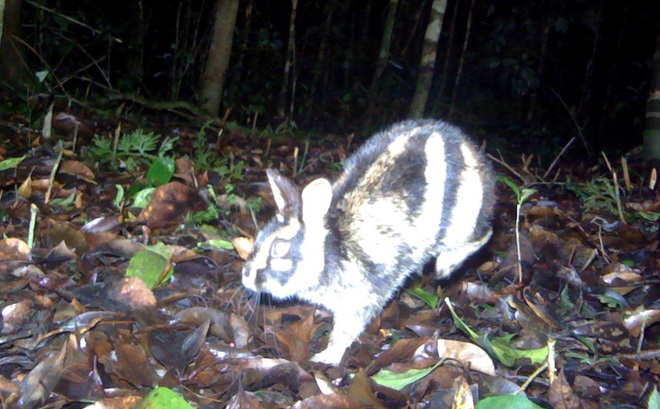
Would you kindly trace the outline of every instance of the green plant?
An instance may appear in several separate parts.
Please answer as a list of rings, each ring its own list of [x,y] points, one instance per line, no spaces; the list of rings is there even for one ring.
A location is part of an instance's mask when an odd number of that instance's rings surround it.
[[[263,205],[261,197],[254,197],[249,199],[248,198],[246,205],[247,209],[254,214],[256,214],[260,213]]]
[[[228,158],[223,158],[224,163],[214,169],[219,175],[226,179],[226,183],[225,187],[228,189],[232,182],[238,180],[243,180],[243,173],[245,169],[245,162],[241,160],[235,163],[232,155]]]
[[[522,282],[522,260],[520,240],[520,230],[519,226],[520,218],[520,213],[522,205],[528,198],[536,192],[536,189],[524,188],[520,189],[513,181],[505,177],[497,176],[497,180],[504,183],[512,189],[515,194],[517,199],[516,210],[515,232],[517,255],[518,276],[519,282]]]
[[[96,137],[92,146],[88,148],[88,153],[91,159],[103,163],[111,163],[112,166],[123,164],[127,170],[133,171],[139,167],[149,164],[160,158],[164,158],[168,152],[172,151],[174,144],[178,139],[178,137],[165,137],[165,138],[152,132],[146,134],[142,129],[138,129],[130,133],[117,136],[113,140],[106,138]]]
[[[566,188],[577,196],[582,202],[586,212],[602,211],[618,216],[622,222],[632,221],[645,222],[650,222],[648,227],[651,232],[657,231],[657,223],[660,218],[660,213],[647,211],[630,205],[631,211],[625,211],[621,198],[623,187],[619,186],[618,181],[613,172],[613,178],[611,179],[604,176],[596,176],[586,184],[576,184],[569,179],[565,184]]]
[[[603,210],[613,214],[617,213],[617,202],[619,195],[616,191],[619,186],[615,187],[609,178],[602,176],[597,176],[585,184],[581,185],[575,184],[569,179],[566,184],[566,188],[577,196],[582,202],[586,211],[590,212],[598,210]]]
[[[197,133],[193,143],[193,162],[196,169],[205,169],[210,168],[213,164],[213,158],[212,151],[208,149],[206,132],[213,122],[213,120],[209,120],[205,122]]]

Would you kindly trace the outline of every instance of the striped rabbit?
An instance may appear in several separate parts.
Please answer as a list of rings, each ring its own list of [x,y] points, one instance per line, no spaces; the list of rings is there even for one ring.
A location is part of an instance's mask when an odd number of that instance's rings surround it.
[[[334,323],[327,349],[314,356],[313,361],[339,365],[346,350],[412,274],[421,271],[425,264],[434,259],[437,278],[445,278],[488,241],[492,234],[490,222],[494,201],[494,178],[491,170],[476,147],[459,128],[440,120],[403,121],[373,136],[346,161],[344,170],[334,183],[324,178],[314,180],[301,190],[293,182],[272,169],[266,170],[277,208],[277,214],[257,235],[254,247],[243,268],[243,285],[249,289],[272,294],[276,298],[296,297],[319,305],[333,313]]]

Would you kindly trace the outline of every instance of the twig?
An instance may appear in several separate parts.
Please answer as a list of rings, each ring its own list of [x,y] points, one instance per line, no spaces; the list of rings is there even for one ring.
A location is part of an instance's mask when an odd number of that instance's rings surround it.
[[[89,29],[93,34],[97,35],[104,34],[99,30],[94,28],[80,21],[66,15],[58,12],[55,10],[44,6],[31,0],[26,0],[26,2],[36,8],[41,9],[50,13],[57,15],[70,22],[85,28]],[[111,38],[118,43],[122,43],[123,41],[116,37],[106,34],[107,36]]]
[[[48,64],[46,60],[29,44],[18,37],[14,36],[14,39],[22,44],[35,55],[39,58],[39,59],[44,65],[48,71],[53,77],[66,97],[68,102],[74,99],[69,95],[64,87],[64,85],[60,79]]]
[[[581,128],[577,122],[575,117],[565,102],[559,94],[555,90],[551,88],[551,90],[559,100],[569,114],[576,128],[585,148],[585,149],[590,156],[592,155],[591,151],[584,135]]]
[[[623,214],[620,195],[618,181],[618,177],[615,169],[611,165],[609,161],[604,152],[600,152],[605,160],[606,164],[612,175],[613,185],[613,192],[609,193],[614,196],[613,198],[616,202],[618,214],[620,219],[623,224],[627,224]]]
[[[506,168],[508,170],[517,177],[525,184],[525,180],[521,174],[516,171],[504,161],[501,154],[499,150],[498,151],[499,156],[500,154],[500,159],[497,158],[490,154],[486,154],[490,159]]]
[[[543,179],[545,180],[562,155],[565,153],[575,140],[577,138],[573,137],[569,141],[559,153],[555,158],[549,167],[544,174],[542,178]]]
[[[60,150],[57,157],[56,161],[53,166],[49,179],[48,187],[45,195],[44,204],[48,204],[50,200],[52,189],[54,181],[56,175],[62,160],[62,158],[64,151],[64,149],[60,141],[60,147],[59,145]]]

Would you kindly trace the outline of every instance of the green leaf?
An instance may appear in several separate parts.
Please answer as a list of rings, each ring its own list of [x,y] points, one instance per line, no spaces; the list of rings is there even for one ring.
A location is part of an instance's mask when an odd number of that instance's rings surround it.
[[[159,243],[153,246],[150,246],[143,250],[137,252],[130,260],[126,272],[126,276],[139,278],[146,283],[149,288],[154,288],[170,279],[173,273],[173,267],[170,261],[171,254],[171,250],[162,243]]]
[[[155,188],[144,188],[136,193],[133,199],[132,207],[143,208],[149,204],[151,200],[152,195]]]
[[[589,350],[591,352],[595,354],[597,349],[595,339],[590,338],[586,336],[575,335],[575,338],[585,345]]]
[[[545,361],[548,353],[548,348],[544,347],[530,350],[523,350],[514,348],[510,346],[510,342],[514,335],[512,334],[502,337],[495,337],[491,339],[483,335],[479,335],[469,327],[465,322],[461,320],[455,312],[448,298],[445,298],[445,302],[448,306],[452,315],[456,327],[464,332],[478,344],[496,358],[503,364],[507,366],[514,366],[516,359],[525,358],[529,359],[534,363],[540,363]]]
[[[465,322],[460,319],[453,308],[453,306],[450,301],[448,297],[444,299],[446,305],[449,307],[452,317],[453,317],[454,325],[459,329],[466,333],[470,338],[475,339],[479,337],[477,333],[472,330]]]
[[[182,397],[170,389],[163,387],[158,387],[150,392],[147,396],[145,396],[139,404],[134,409],[169,409],[173,408],[180,409],[193,409],[193,407]]]
[[[437,308],[439,301],[439,297],[434,294],[427,291],[419,287],[413,288],[406,289],[406,292],[418,298],[424,302],[433,309]]]
[[[120,208],[121,204],[123,201],[125,197],[125,190],[123,186],[118,184],[115,185],[115,186],[117,190],[117,194],[113,201],[113,205],[118,208]]]
[[[548,354],[548,348],[544,347],[536,349],[525,350],[512,347],[510,343],[515,334],[510,334],[502,337],[494,337],[488,341],[490,341],[490,349],[493,353],[504,365],[513,366],[516,359],[527,358],[533,363],[540,363],[544,362]]]
[[[656,386],[649,396],[647,405],[648,409],[660,409],[660,395],[658,392],[658,390]]]
[[[411,369],[402,373],[397,373],[387,370],[382,370],[371,377],[377,383],[381,385],[392,389],[399,390],[423,378],[435,370],[444,361],[441,360],[431,367],[424,369]]]
[[[158,156],[162,158],[164,158],[166,154],[174,149],[174,146],[179,137],[173,137],[168,136],[164,140],[161,144],[161,145],[158,151]]]
[[[14,168],[24,160],[26,156],[22,156],[22,157],[11,158],[1,161],[0,162],[0,171],[3,171],[12,168]]]
[[[658,222],[660,219],[660,213],[654,212],[637,212],[636,215],[648,221],[654,222]]]
[[[191,221],[196,224],[200,224],[207,223],[213,221],[217,221],[220,217],[218,210],[215,206],[209,206],[207,209],[197,212],[189,214]]]
[[[213,247],[223,250],[234,250],[234,245],[230,242],[225,240],[217,239],[211,239],[204,242],[207,244]]]
[[[496,176],[496,179],[501,182],[505,183],[507,185],[512,189],[516,196],[519,202],[521,195],[520,190],[518,186],[511,180],[505,177],[500,176]]]
[[[475,409],[544,409],[537,405],[525,397],[517,395],[503,395],[501,396],[494,396],[485,398],[479,401],[475,407]]]
[[[150,185],[155,186],[160,186],[165,184],[169,182],[172,178],[174,174],[175,168],[175,162],[173,158],[159,158],[151,164],[147,174],[147,181]]]
[[[626,305],[625,304],[625,299],[619,294],[613,291],[607,291],[603,294],[596,295],[601,303],[607,305],[609,308],[619,310],[623,309]]]
[[[50,203],[54,206],[57,206],[61,208],[66,209],[70,208],[73,204],[75,200],[76,193],[75,190],[67,197],[65,198],[60,198],[52,199]]]
[[[519,198],[519,203],[521,204],[528,198],[532,195],[538,191],[535,189],[527,188],[523,188],[521,195]]]
[[[49,71],[45,70],[41,70],[43,71],[39,71],[35,72],[35,76],[37,77],[38,81],[38,82],[43,83],[44,81],[47,77],[49,73]]]

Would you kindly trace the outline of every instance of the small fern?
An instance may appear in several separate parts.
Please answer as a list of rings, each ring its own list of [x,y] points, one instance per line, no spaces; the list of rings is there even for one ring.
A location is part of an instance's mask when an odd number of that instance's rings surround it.
[[[110,163],[114,166],[120,163],[128,170],[132,171],[140,166],[147,165],[157,159],[165,157],[173,149],[178,137],[166,137],[163,139],[161,135],[156,134],[152,132],[146,134],[141,128],[131,133],[122,135],[117,139],[116,150],[113,146],[113,141],[110,139],[98,137],[94,140],[94,144],[88,148],[88,154],[90,159],[101,163]]]

